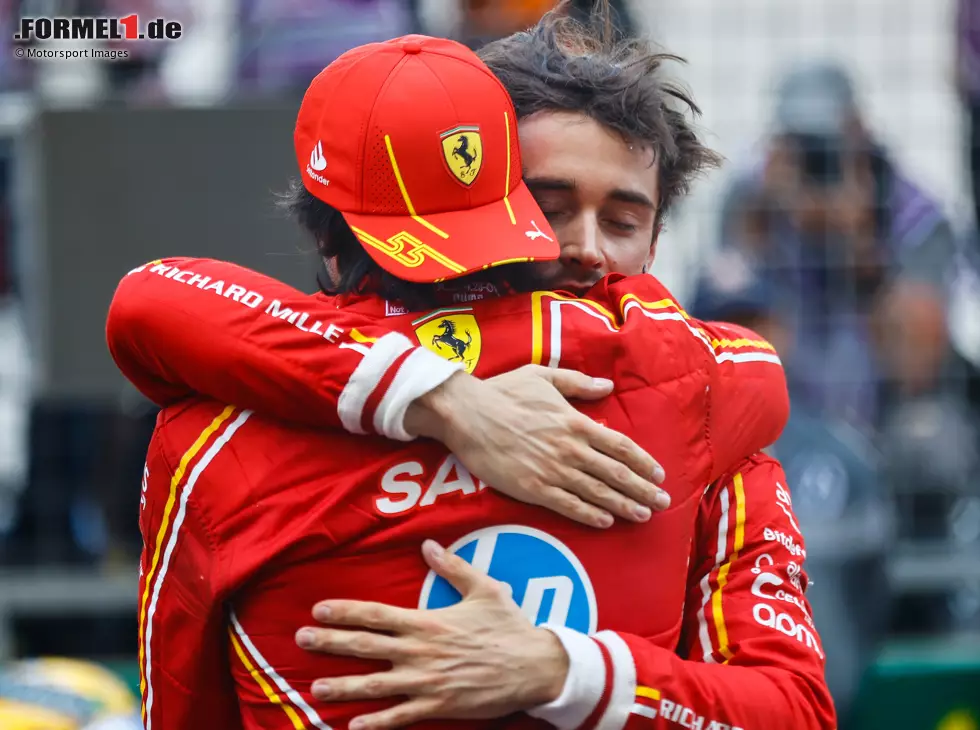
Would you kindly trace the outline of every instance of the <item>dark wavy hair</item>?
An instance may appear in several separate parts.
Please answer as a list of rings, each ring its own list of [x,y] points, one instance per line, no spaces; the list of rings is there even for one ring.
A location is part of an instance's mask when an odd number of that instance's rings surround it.
[[[658,172],[659,191],[657,231],[674,202],[688,192],[697,175],[720,164],[721,158],[701,142],[690,118],[701,114],[692,97],[677,84],[660,76],[665,62],[684,62],[680,57],[655,51],[644,39],[622,37],[616,26],[609,0],[599,0],[585,23],[569,15],[570,0],[564,0],[530,29],[487,44],[478,54],[511,94],[519,121],[538,112],[563,111],[582,113],[622,135],[625,141],[650,147]],[[402,303],[415,310],[436,305],[438,285],[406,282],[383,271],[364,250],[338,211],[313,196],[297,180],[280,199],[280,205],[314,236],[321,257],[335,258],[337,273],[328,287],[337,294],[364,290]],[[542,286],[531,265],[511,264],[464,277],[457,281],[476,280],[524,292]]]
[[[596,1],[588,21],[579,21],[565,11],[571,3],[565,0],[530,29],[487,44],[478,54],[503,84],[512,98],[519,121],[539,112],[564,111],[584,114],[611,130],[620,133],[626,142],[648,146],[653,152],[659,181],[658,228],[676,200],[687,194],[698,175],[720,165],[722,157],[702,143],[692,121],[702,113],[691,96],[680,84],[663,77],[662,68],[668,62],[685,63],[683,57],[656,51],[648,41],[638,38],[623,38],[615,24],[609,0]]]

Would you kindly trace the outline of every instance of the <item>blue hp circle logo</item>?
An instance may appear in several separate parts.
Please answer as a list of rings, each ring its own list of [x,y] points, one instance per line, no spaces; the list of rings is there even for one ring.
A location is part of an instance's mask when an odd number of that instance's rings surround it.
[[[581,562],[562,542],[542,531],[520,525],[504,525],[481,529],[465,536],[449,546],[448,550],[469,562],[480,571],[510,586],[513,598],[527,618],[537,625],[548,623],[562,625],[584,633],[595,633],[597,626],[597,607],[593,586]],[[433,609],[447,607],[458,602],[462,597],[447,581],[430,571],[423,585],[418,608]]]

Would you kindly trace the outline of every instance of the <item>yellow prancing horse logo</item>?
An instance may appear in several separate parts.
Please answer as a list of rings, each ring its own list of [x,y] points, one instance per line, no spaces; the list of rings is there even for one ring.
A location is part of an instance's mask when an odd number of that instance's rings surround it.
[[[470,308],[447,308],[434,311],[412,323],[417,337],[421,345],[450,361],[463,364],[468,373],[473,373],[481,354],[482,340],[478,324]]]
[[[462,125],[444,132],[440,135],[445,160],[452,175],[465,185],[469,186],[475,181],[481,169],[483,157],[482,140],[478,126],[470,125]]]

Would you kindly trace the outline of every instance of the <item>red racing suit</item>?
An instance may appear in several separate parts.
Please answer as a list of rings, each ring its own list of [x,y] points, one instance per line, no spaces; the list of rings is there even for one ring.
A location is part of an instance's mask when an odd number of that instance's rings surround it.
[[[484,489],[450,454],[430,442],[395,447],[389,442],[295,430],[240,409],[201,402],[175,403],[162,411],[148,459],[141,524],[146,541],[141,578],[140,645],[149,727],[337,727],[375,704],[316,704],[308,692],[313,678],[376,670],[372,663],[302,653],[291,640],[316,600],[341,597],[433,608],[456,600],[438,578],[427,574],[417,550],[423,538],[433,537],[514,589],[513,596],[531,620],[552,626],[570,652],[572,669],[562,699],[534,713],[466,727],[558,727],[833,728],[833,709],[823,679],[823,655],[804,596],[803,549],[778,463],[756,456],[723,473],[731,463],[773,441],[785,417],[785,392],[772,350],[763,343],[689,320],[652,277],[611,278],[595,290],[592,304],[543,293],[475,303],[452,312],[384,320],[382,330],[415,331],[420,342],[445,335],[444,319],[456,325],[450,343],[479,375],[535,361],[613,377],[617,395],[582,410],[631,436],[665,463],[673,506],[644,525],[619,525],[611,531],[593,531]],[[304,297],[275,282],[226,264],[192,261],[179,266],[201,278],[209,270],[299,314],[292,323],[268,316],[273,304],[240,319],[240,304],[219,296],[215,308],[195,285],[182,311],[215,349],[188,347],[179,330],[151,325],[184,287],[165,276],[175,262],[137,272],[123,282],[110,315],[109,342],[120,363],[152,362],[132,379],[177,397],[189,385],[224,396],[248,382],[252,404],[285,419],[293,414],[275,399],[303,393],[321,425],[345,421],[329,412],[351,382],[336,374],[337,352],[295,323],[311,319],[343,327],[364,350],[356,371],[384,339],[368,340],[388,304],[366,299],[340,309],[327,297]],[[386,422],[377,416],[416,350],[406,349],[375,382],[362,407],[361,427]],[[169,348],[176,371],[158,369],[152,359]],[[135,340],[164,336],[143,352],[126,339],[141,327]],[[226,369],[236,357],[232,378],[185,371]],[[752,401],[770,410],[750,416]],[[326,382],[317,363],[335,370]]]
[[[788,395],[779,359],[772,347],[750,331],[733,325],[706,324],[690,319],[654,277],[643,277],[634,286],[622,283],[624,277],[615,274],[594,290],[595,301],[546,292],[531,294],[516,311],[525,318],[498,325],[484,347],[479,327],[470,328],[472,340],[462,358],[447,359],[463,342],[441,333],[443,320],[466,326],[473,314],[465,310],[488,306],[488,302],[453,303],[430,323],[389,303],[368,298],[358,301],[302,293],[282,283],[227,262],[176,257],[137,268],[121,281],[108,312],[107,329],[108,346],[119,369],[148,398],[162,407],[198,392],[300,425],[343,428],[354,434],[370,433],[410,441],[402,422],[409,404],[463,367],[481,378],[500,373],[504,367],[534,363],[556,367],[579,361],[590,375],[609,364],[604,353],[572,352],[557,336],[568,313],[583,311],[609,331],[618,330],[624,311],[661,321],[674,321],[688,351],[696,341],[705,348],[691,364],[711,375],[701,405],[709,408],[711,430],[726,437],[714,439],[714,459],[720,470],[745,455],[741,434],[767,445],[777,438],[788,416]],[[489,304],[500,321],[512,310],[511,305]],[[631,387],[632,371],[624,366],[624,389]]]

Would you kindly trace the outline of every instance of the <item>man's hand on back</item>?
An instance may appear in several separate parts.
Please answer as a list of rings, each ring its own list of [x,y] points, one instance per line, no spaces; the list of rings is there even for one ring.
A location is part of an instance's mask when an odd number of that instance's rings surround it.
[[[348,725],[351,730],[387,730],[430,719],[491,719],[530,709],[552,701],[561,694],[569,668],[569,658],[560,640],[547,629],[534,627],[511,598],[510,587],[483,574],[430,540],[423,544],[423,555],[430,568],[450,582],[464,599],[451,607],[434,610],[414,610],[367,602],[335,600],[321,602],[313,609],[313,618],[335,628],[306,627],[297,632],[296,643],[306,650],[392,662],[392,669],[374,674],[317,680],[312,686],[313,697],[327,702],[404,697],[409,699],[385,710],[356,718]]]
[[[529,365],[484,381],[460,372],[412,404],[406,414],[405,425],[408,432],[437,439],[449,448],[470,472],[500,492],[525,503],[539,505],[581,523],[597,527],[610,527],[615,515],[638,523],[649,519],[652,509],[661,510],[670,505],[669,496],[655,485],[662,483],[665,475],[659,464],[628,437],[601,425],[575,410],[565,398],[593,400],[608,396],[614,390],[611,381],[592,378],[576,371]]]

